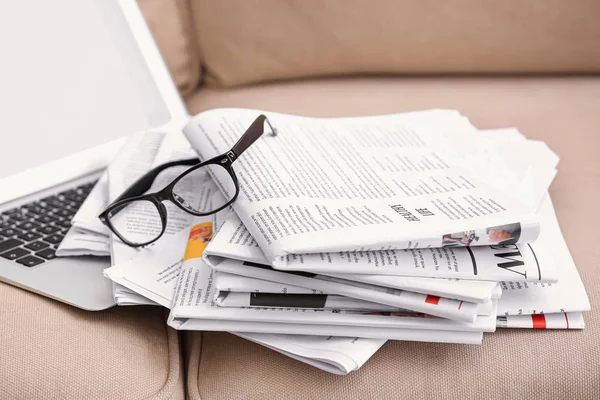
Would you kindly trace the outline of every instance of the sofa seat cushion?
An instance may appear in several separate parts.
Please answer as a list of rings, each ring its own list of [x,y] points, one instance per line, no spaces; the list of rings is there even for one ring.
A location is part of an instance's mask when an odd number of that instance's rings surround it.
[[[600,273],[600,248],[597,244],[597,228],[600,224],[600,214],[596,206],[600,203],[600,114],[598,107],[600,96],[600,77],[548,77],[544,78],[365,78],[310,81],[256,86],[237,89],[202,89],[188,100],[191,114],[215,107],[246,107],[315,116],[345,116],[390,113],[432,108],[456,108],[480,128],[517,127],[529,138],[543,140],[561,157],[558,176],[552,186],[551,193],[562,230],[591,299],[592,311],[585,314],[587,328],[582,331],[503,330],[485,335],[483,346],[389,342],[360,370],[345,377],[331,375],[226,333],[187,333],[186,338],[189,395],[195,399],[238,398],[264,399],[280,397],[285,394],[306,398],[436,398],[600,398]]]
[[[137,307],[127,307],[115,308],[101,312],[88,312],[0,283],[0,399],[178,399],[184,399],[183,371],[177,333],[166,328],[163,308]]]

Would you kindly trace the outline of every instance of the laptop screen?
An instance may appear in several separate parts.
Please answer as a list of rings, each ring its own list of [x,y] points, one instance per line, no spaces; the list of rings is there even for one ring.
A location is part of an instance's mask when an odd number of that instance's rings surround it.
[[[53,1],[22,2],[18,1],[0,2],[0,47],[2,54],[0,65],[0,151],[0,179],[25,170],[110,141],[138,130],[168,122],[170,117],[122,12],[115,0],[59,0]]]

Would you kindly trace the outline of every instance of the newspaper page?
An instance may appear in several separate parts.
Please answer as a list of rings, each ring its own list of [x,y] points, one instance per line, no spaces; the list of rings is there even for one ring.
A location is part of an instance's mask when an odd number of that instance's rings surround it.
[[[436,279],[417,277],[381,276],[342,274],[325,274],[341,278],[380,286],[412,291],[419,293],[430,294],[461,300],[479,303],[490,300],[492,290],[498,284],[494,282],[482,281],[467,281]],[[210,264],[217,263],[220,257],[252,262],[259,264],[268,264],[268,261],[248,231],[235,213],[231,213],[227,217],[222,227],[206,249],[206,261]],[[313,274],[315,279],[319,279],[322,275]],[[282,275],[287,273],[281,270]]]
[[[540,329],[584,329],[585,325],[583,315],[581,312],[568,312],[566,313],[553,313],[543,314],[521,315],[517,315],[499,316],[497,319],[497,327],[502,328],[517,328]]]
[[[313,289],[279,283],[277,282],[266,281],[246,276],[242,276],[221,272],[216,272],[214,279],[214,284],[217,291],[222,292],[255,292],[276,293],[309,294],[325,294],[324,292]]]
[[[71,224],[75,227],[109,237],[110,231],[98,218],[99,213],[105,209],[108,205],[109,196],[108,193],[108,172],[104,171],[96,184],[72,219]]]
[[[236,334],[306,363],[336,374],[346,374],[361,367],[385,342],[385,339],[363,339],[339,337],[324,340],[324,337],[317,336],[238,333]],[[168,308],[171,306],[178,274],[178,268],[182,263],[184,251],[179,252],[176,247],[187,243],[189,233],[183,231],[143,253],[125,265],[112,267],[105,272],[112,278],[122,279],[121,283],[127,285],[144,294],[141,298],[151,298]],[[192,235],[209,238],[212,233],[206,229],[210,225],[206,221],[193,226]],[[214,214],[212,226],[217,226],[215,222],[220,214]],[[128,296],[127,302],[136,302],[135,296]],[[201,251],[204,241],[197,241]],[[320,355],[315,358],[310,357],[316,353]],[[197,247],[190,251],[199,251]]]
[[[121,149],[113,161],[108,167],[106,172],[108,175],[108,203],[113,201],[140,177],[150,169],[162,142],[165,136],[165,132],[135,132]],[[111,233],[111,262],[113,265],[128,260],[137,254],[138,250],[122,243],[116,236]]]
[[[105,172],[108,177],[107,193],[109,203],[116,198],[131,184],[149,169],[165,136],[164,132],[152,132],[140,131],[132,134]],[[156,303],[148,299],[145,303],[139,294],[134,293],[114,282],[113,293],[117,305],[148,305]],[[119,240],[115,240],[115,236],[111,232],[110,237],[110,253],[112,265],[129,259],[135,256],[138,250],[122,244]]]
[[[317,310],[364,311],[403,312],[407,312],[408,310],[395,307],[337,295],[313,294],[292,294],[264,293],[222,292],[217,292],[214,300],[217,306],[224,307],[253,307],[276,308],[297,308]]]
[[[427,319],[422,313],[417,318],[413,312],[409,318],[394,315],[382,316],[356,314],[361,318],[370,318],[392,317],[394,327],[379,326],[376,330],[369,326],[351,325],[342,325],[339,320],[332,324],[326,319],[322,322],[318,316],[315,323],[311,323],[315,316],[325,314],[336,314],[319,311],[308,314],[298,309],[273,310],[261,308],[248,313],[249,309],[225,309],[217,307],[212,300],[214,293],[214,273],[201,259],[201,250],[194,250],[197,246],[189,246],[178,280],[168,324],[176,329],[187,330],[208,330],[263,333],[318,335],[323,336],[353,336],[379,339],[412,340],[430,342],[473,344],[481,344],[483,330],[495,330],[495,306],[492,314],[494,328],[490,327],[489,321],[481,326],[482,330],[460,328],[461,330],[452,330],[444,324],[448,321],[440,319],[441,324],[436,325],[441,329],[430,329],[435,326],[428,326],[424,329],[406,324],[402,327],[398,327],[398,318],[404,318],[406,322]],[[309,317],[292,318],[294,313],[302,313]]]
[[[145,249],[132,259],[104,270],[104,274],[113,281],[167,308],[171,307],[174,292],[189,234],[185,229],[164,240],[159,241],[154,245]]]
[[[136,257],[117,264],[104,271],[105,275],[118,284],[136,292],[167,308],[171,307],[174,291],[190,233],[189,229],[178,228],[166,233],[159,241],[139,251]],[[202,234],[207,243],[212,236],[214,215],[199,217],[188,214],[175,224],[186,224],[195,226],[198,234]],[[200,202],[220,201],[217,197],[221,196],[211,178],[206,175],[204,180],[196,183],[203,186],[203,190],[194,192],[194,196],[189,198],[196,199]]]
[[[284,273],[273,269],[269,266],[248,262],[242,262],[235,260],[225,260],[212,266],[215,270],[234,274],[254,277],[260,279],[305,287],[344,296],[415,311],[464,322],[473,322],[477,315],[478,304],[430,295],[394,289],[385,288],[327,277],[316,279],[312,276],[307,277],[303,274],[293,273]]]
[[[108,177],[108,202],[113,201],[141,176],[153,167],[174,159],[183,158],[187,150],[189,157],[193,156],[190,150],[189,145],[179,132],[146,131],[134,133],[107,169]],[[110,237],[112,265],[122,264],[137,256],[144,249],[131,247],[121,242],[116,236],[111,233]],[[174,234],[187,227],[192,223],[190,215],[169,204],[165,204],[169,215],[167,229],[163,238]],[[134,304],[141,304],[140,295],[135,293],[128,288],[116,286],[114,291],[115,299],[119,305]],[[180,168],[171,168],[158,176],[150,190],[157,190],[163,187],[173,178],[184,170]],[[131,217],[143,225],[142,210],[131,209]],[[149,301],[145,304],[157,304]]]
[[[220,291],[216,293],[215,302],[219,307],[253,307],[276,308],[296,308],[320,310],[357,311],[374,311],[402,313],[410,313],[411,310],[399,308],[352,298],[344,296],[320,294],[302,294],[258,292],[232,292]],[[477,315],[490,315],[493,308],[493,301],[480,305],[477,309]]]
[[[113,289],[113,295],[116,301],[119,306],[132,306],[149,305],[156,306],[158,303],[124,286],[115,283]]]
[[[477,130],[456,112],[439,110],[371,117],[331,119],[319,119],[264,112],[278,131],[277,136],[265,135],[243,154],[235,165],[242,190],[233,207],[273,266],[279,269],[288,268],[289,262],[310,254],[329,252],[364,252],[399,249],[493,245],[501,246],[533,242],[538,234],[538,222],[531,209],[518,198],[523,194],[507,189],[518,184],[502,157],[484,137],[477,135]],[[199,114],[183,128],[187,138],[203,160],[227,152],[261,112],[256,110],[218,109]],[[223,191],[224,176],[214,177]]]
[[[539,211],[542,229],[538,240],[535,245],[540,246],[554,258],[557,266],[558,283],[517,282],[500,282],[503,293],[498,305],[499,316],[513,315],[557,313],[590,311],[590,303],[584,286],[564,239],[549,195],[547,195],[543,201]]]
[[[59,256],[81,256],[85,255],[100,256],[110,256],[110,230],[99,221],[98,216],[101,211],[108,205],[108,174],[106,170],[102,175],[77,212],[73,217],[71,221],[72,226],[67,233],[57,249],[56,254]]]
[[[323,273],[322,275],[329,276],[372,285],[412,291],[419,293],[429,294],[476,303],[481,303],[488,302],[493,298],[495,289],[498,287],[498,283],[491,281],[484,281],[466,280],[410,277],[379,275],[347,274],[339,274]]]
[[[191,258],[184,261],[180,274],[171,313],[172,319],[199,319],[244,321],[255,322],[276,322],[280,324],[294,324],[358,326],[376,328],[386,327],[400,329],[467,331],[489,332],[495,330],[496,320],[495,315],[489,316],[477,316],[473,322],[465,322],[433,317],[431,315],[416,317],[412,315],[408,317],[392,313],[388,315],[373,315],[357,312],[340,312],[294,309],[254,308],[230,308],[218,307],[213,300],[216,290],[213,284],[214,278],[214,271],[199,258]],[[430,299],[430,304],[434,309],[437,299]],[[350,333],[347,335],[361,336]],[[231,263],[236,262],[228,259]]]
[[[490,300],[497,282],[435,279],[426,278],[383,276],[378,277],[363,275],[373,280],[365,279],[367,287],[374,291],[386,291],[386,287],[445,298],[468,302],[483,303]],[[258,264],[267,264],[266,260],[251,236],[237,216],[231,213],[220,230],[207,248],[205,253],[207,262],[213,266],[217,264],[221,258],[237,259]],[[290,272],[271,270],[270,275],[270,280],[288,284],[293,284],[286,279]],[[357,286],[355,281],[361,281],[347,274],[334,275],[339,279],[343,278],[346,285],[351,290]],[[305,278],[330,282],[332,278],[323,274],[305,274]],[[321,288],[318,282],[314,284],[307,284],[304,286],[313,289]],[[506,262],[521,262],[516,257],[512,260],[506,260]],[[370,297],[363,300],[379,302]],[[468,259],[469,267],[474,263]],[[240,274],[248,277],[248,272]],[[395,303],[390,305],[404,307]],[[342,267],[347,263],[340,263]],[[481,261],[477,258],[477,264]],[[356,294],[348,296],[356,297]]]
[[[182,231],[164,241],[158,243],[125,264],[111,267],[105,271],[108,277],[130,287],[118,286],[121,288],[134,290],[144,295],[133,292],[126,295],[122,302],[127,305],[145,304],[149,298],[170,309],[176,284],[185,249],[177,249],[182,243],[186,246],[190,233]],[[339,337],[324,341],[324,336],[287,335],[236,333],[237,334],[306,363],[336,374],[346,374],[358,368],[384,343],[386,339],[362,339]],[[206,228],[210,225],[206,222],[201,222],[192,228],[193,235],[199,235],[207,238],[211,235]],[[213,216],[212,227],[217,226],[218,214]],[[464,335],[475,342],[476,338],[467,331]],[[315,351],[321,355],[314,360],[309,357]],[[197,242],[201,247],[204,242]]]
[[[328,294],[312,289],[303,288],[298,286],[288,285],[276,282],[262,280],[246,276],[237,275],[216,271],[214,278],[214,283],[216,290],[215,299],[216,305],[228,307],[269,307],[282,308],[280,307],[323,309],[358,310],[402,311],[409,312],[410,310],[400,308],[343,296]],[[491,315],[492,309],[492,300],[477,305],[477,315]]]
[[[266,333],[289,335],[299,334],[304,335],[369,338],[378,339],[435,343],[474,344],[481,344],[484,332],[478,331],[423,330],[419,329],[409,329],[382,327],[377,328],[358,326],[305,324],[270,322],[240,321],[197,318],[193,319],[173,317],[172,312],[167,324],[177,330],[208,331],[225,331],[235,333],[241,332]]]
[[[519,191],[525,194],[523,199],[533,209],[537,209],[547,192],[557,173],[557,166],[559,162],[559,157],[543,142],[535,140],[529,140],[515,128],[502,128],[498,129],[480,130],[480,134],[492,139],[496,148],[508,160],[507,167],[517,175],[520,182]]]
[[[536,243],[512,244],[493,246],[461,247],[453,248],[449,247],[435,248],[380,251],[360,251],[319,254],[299,255],[289,262],[287,270],[294,271],[303,271],[327,274],[362,273],[373,274],[473,280],[483,280],[496,282],[507,280],[527,282],[557,282],[555,261],[546,254]]]
[[[369,339],[354,337],[315,336],[293,335],[278,335],[255,333],[238,333],[236,335],[274,350],[287,356],[337,375],[345,375],[360,368],[386,341],[378,339]]]
[[[166,133],[149,131],[136,134],[133,138],[139,136],[136,142],[130,143],[128,142],[108,168],[109,183],[108,187],[109,201],[113,201],[140,177],[154,167],[174,160],[195,157],[181,133],[175,132]],[[169,202],[163,202],[167,210],[168,217],[166,230],[163,237],[173,235],[182,230],[186,230],[192,223],[193,216],[185,212]],[[154,217],[155,213],[145,213],[142,205],[135,208],[130,206],[127,210],[127,219],[132,221],[128,225],[134,234],[143,235],[143,227],[150,223],[149,219]],[[115,236],[111,234],[112,260],[113,264],[122,263],[134,257],[141,250],[125,245]],[[160,190],[189,167],[182,166],[170,168],[164,171],[157,177],[149,190],[151,192]],[[193,187],[186,188],[191,198],[196,198],[200,201],[210,195],[202,192],[200,188],[210,191],[216,186],[206,184],[210,180],[198,180]]]
[[[61,257],[74,256],[83,256],[87,255],[94,256],[110,256],[110,240],[108,235],[104,235],[74,226],[72,226],[67,232],[56,251],[56,255]]]

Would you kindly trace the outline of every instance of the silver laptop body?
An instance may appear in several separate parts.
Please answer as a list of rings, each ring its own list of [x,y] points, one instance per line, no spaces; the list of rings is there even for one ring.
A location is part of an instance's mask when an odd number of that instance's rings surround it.
[[[2,121],[0,139],[0,281],[8,283],[87,310],[102,310],[114,305],[111,282],[103,277],[102,270],[110,265],[109,258],[87,257],[51,257],[65,231],[69,215],[98,178],[131,132],[169,124],[187,117],[187,112],[136,2],[127,0],[59,0],[51,2],[39,0],[33,7],[30,2],[0,2],[0,47],[3,51],[0,67],[0,113]],[[65,212],[56,208],[43,218],[42,207],[50,207],[66,206]]]

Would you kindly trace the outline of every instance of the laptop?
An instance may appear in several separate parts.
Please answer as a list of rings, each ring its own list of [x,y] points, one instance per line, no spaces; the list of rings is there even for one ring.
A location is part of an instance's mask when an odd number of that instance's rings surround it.
[[[136,2],[128,0],[61,0],[50,2],[36,2],[34,11],[28,2],[0,2],[0,46],[2,53],[0,84],[1,133],[0,138],[0,281],[88,310],[102,310],[114,305],[112,284],[101,272],[111,264],[108,257],[57,257],[55,251],[70,226],[70,220],[128,135],[135,131],[169,125],[186,119],[187,112]]]

